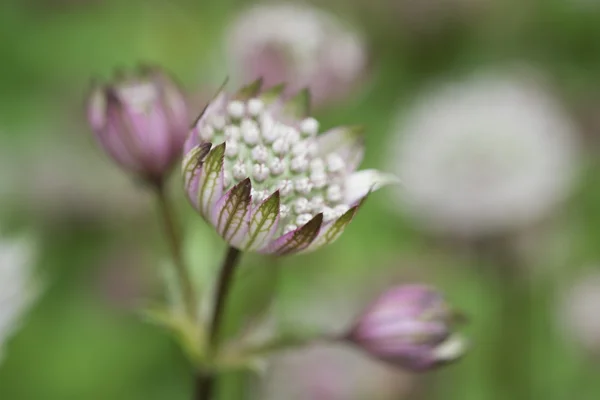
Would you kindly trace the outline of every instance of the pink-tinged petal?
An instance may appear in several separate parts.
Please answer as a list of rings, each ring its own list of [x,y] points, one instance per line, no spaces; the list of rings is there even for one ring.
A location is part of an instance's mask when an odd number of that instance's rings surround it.
[[[219,234],[231,245],[238,248],[246,235],[247,235],[251,213],[251,182],[249,178],[246,178],[231,189],[217,202],[212,212],[211,221],[216,228]]]
[[[328,154],[335,152],[343,158],[346,164],[346,168],[348,172],[355,171],[363,160],[365,146],[364,139],[364,128],[357,126],[346,126],[334,128],[317,137],[317,142],[319,146],[319,156],[324,157]]]
[[[159,99],[161,106],[165,111],[171,134],[171,156],[175,154],[180,156],[189,131],[189,117],[187,101],[180,87],[170,77],[158,70],[153,70],[153,78],[156,83],[160,94]]]
[[[133,127],[129,119],[124,110],[124,106],[114,89],[110,88],[105,88],[106,110],[106,123],[103,129],[98,133],[98,137],[101,143],[117,162],[126,168],[136,171],[141,171],[145,170],[144,159],[144,155],[137,140],[137,136],[133,132]]]
[[[238,90],[234,97],[237,100],[246,101],[257,96],[260,92],[263,85],[263,78],[259,78]]]
[[[92,128],[96,133],[104,129],[106,122],[106,101],[104,89],[100,85],[93,84],[87,103],[87,112],[88,120]]]
[[[369,170],[363,170],[352,173],[346,178],[345,187],[345,195],[344,202],[347,204],[353,204],[361,199],[371,192],[379,189],[386,185],[395,184],[399,184],[400,180],[392,174],[381,172],[377,170],[371,169]]]
[[[318,235],[308,247],[301,252],[305,253],[310,252],[319,249],[319,248],[334,242],[339,238],[355,216],[362,205],[363,205],[367,197],[364,197],[361,201],[350,209],[340,217],[322,227]]]
[[[267,105],[271,105],[278,102],[281,98],[281,97],[284,92],[286,87],[285,83],[281,83],[264,90],[258,97]]]
[[[212,210],[217,202],[221,197],[223,193],[224,179],[224,163],[225,143],[222,143],[211,150],[205,160],[200,176],[198,191],[198,199],[197,203],[201,214],[207,218],[210,218]]]
[[[184,180],[184,187],[189,200],[195,209],[199,209],[198,204],[198,191],[202,167],[205,158],[208,154],[211,147],[211,143],[205,143],[194,148],[187,153],[182,164],[182,173]]]
[[[280,255],[285,255],[302,251],[308,247],[318,235],[323,221],[323,214],[321,213],[315,216],[306,224],[301,227],[278,238],[273,241],[260,251],[266,253]]]
[[[188,154],[193,148],[198,146],[200,143],[200,139],[195,129],[192,129],[189,133],[183,147],[183,150],[184,154]]]
[[[259,205],[255,210],[250,221],[249,231],[242,245],[245,251],[253,251],[262,248],[271,240],[279,225],[280,195],[279,191],[277,191]]]

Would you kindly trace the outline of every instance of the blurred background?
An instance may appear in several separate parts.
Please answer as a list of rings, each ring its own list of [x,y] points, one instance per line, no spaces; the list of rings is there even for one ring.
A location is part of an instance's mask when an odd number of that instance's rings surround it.
[[[268,293],[274,292],[286,329],[341,330],[382,290],[396,283],[419,281],[436,284],[470,320],[465,330],[473,342],[469,354],[456,364],[423,376],[392,370],[344,346],[321,346],[276,356],[260,382],[245,376],[228,376],[222,383],[221,398],[298,399],[599,399],[600,392],[600,167],[597,157],[600,135],[600,3],[593,0],[326,0],[302,4],[320,17],[317,28],[275,15],[268,17],[289,41],[313,44],[275,66],[281,76],[323,89],[314,112],[325,129],[340,124],[363,124],[368,134],[364,167],[390,170],[406,182],[402,189],[385,189],[373,195],[338,242],[313,254],[281,259],[276,267],[256,254],[245,257],[227,320],[232,332],[242,316],[260,312]],[[170,334],[138,317],[138,307],[161,296],[161,270],[166,253],[152,199],[141,186],[114,166],[97,146],[85,118],[85,98],[92,78],[107,79],[115,68],[131,68],[141,61],[160,65],[171,71],[188,93],[192,114],[197,114],[226,76],[240,82],[257,66],[239,53],[262,23],[236,28],[236,19],[255,3],[241,0],[3,0],[0,7],[0,230],[3,237],[27,237],[32,257],[0,257],[1,263],[21,263],[41,283],[38,297],[16,331],[0,345],[0,399],[78,399],[149,400],[190,398],[191,368]],[[225,246],[184,200],[177,170],[171,182],[186,235],[186,253],[200,277],[218,263]],[[0,292],[19,289],[12,275],[0,274]],[[0,314],[10,307],[8,297],[0,297]],[[327,52],[342,64],[331,70]],[[342,29],[354,35],[346,47]]]

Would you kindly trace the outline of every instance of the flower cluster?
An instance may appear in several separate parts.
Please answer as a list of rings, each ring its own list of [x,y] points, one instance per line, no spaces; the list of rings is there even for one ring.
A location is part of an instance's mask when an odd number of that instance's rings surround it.
[[[233,97],[220,93],[208,106],[196,123],[185,147],[186,155],[183,164],[185,183],[190,201],[203,217],[215,226],[220,235],[233,246],[241,249],[280,254],[313,250],[336,239],[351,220],[368,192],[394,181],[393,177],[374,170],[356,171],[364,152],[362,130],[356,127],[339,127],[319,135],[320,127],[318,121],[308,116],[308,92],[304,91],[285,103],[278,98],[284,87],[279,85],[260,94],[261,80],[244,88]]]

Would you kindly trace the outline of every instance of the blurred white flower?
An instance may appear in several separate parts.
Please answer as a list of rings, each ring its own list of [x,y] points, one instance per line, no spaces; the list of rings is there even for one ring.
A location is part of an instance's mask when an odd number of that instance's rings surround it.
[[[394,369],[390,369],[350,348],[340,345],[318,345],[312,347],[283,353],[275,356],[268,370],[260,398],[268,400],[282,399],[297,400],[358,400],[362,399],[383,400],[401,399],[413,389],[413,380],[409,374]]]
[[[6,342],[19,326],[20,321],[36,297],[38,291],[32,276],[34,249],[32,242],[26,238],[18,239],[0,239],[0,359],[1,361],[4,346]]]
[[[488,73],[460,82],[446,84],[422,95],[397,126],[391,148],[390,170],[400,177],[405,186],[399,198],[404,208],[426,227],[433,230],[467,236],[501,233],[539,221],[569,195],[577,167],[578,138],[574,126],[556,101],[534,80],[528,75]]]
[[[558,319],[560,326],[568,338],[589,352],[600,355],[600,272],[588,273],[580,278],[566,290],[562,297],[559,309]]]
[[[294,93],[305,86],[310,88],[313,101],[317,104],[341,98],[360,80],[367,63],[365,43],[360,35],[345,26],[332,15],[308,5],[286,3],[259,5],[249,9],[240,15],[230,27],[228,33],[227,50],[232,71],[246,83],[262,77],[266,87],[286,82],[286,94]]]

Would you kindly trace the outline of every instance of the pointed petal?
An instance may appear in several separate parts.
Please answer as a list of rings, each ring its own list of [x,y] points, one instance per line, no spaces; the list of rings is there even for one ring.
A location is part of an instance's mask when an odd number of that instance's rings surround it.
[[[300,119],[304,118],[308,116],[310,111],[310,93],[308,89],[304,89],[286,102],[283,108],[283,113],[286,117],[294,119]]]
[[[259,97],[266,105],[270,105],[278,101],[281,97],[286,87],[284,83],[281,83],[266,90],[261,93]]]
[[[224,159],[225,143],[222,143],[211,150],[204,162],[200,177],[198,192],[198,199],[197,203],[201,214],[206,218],[210,218],[211,211],[216,202],[221,198],[223,190]]]
[[[315,216],[311,221],[301,227],[278,238],[273,241],[264,249],[260,252],[281,255],[285,255],[302,251],[309,246],[318,235],[323,221],[323,214],[321,213]]]
[[[259,206],[257,208],[254,212],[251,219],[248,234],[243,244],[243,248],[247,251],[251,251],[259,249],[269,242],[277,229],[279,222],[280,199],[280,195],[279,191],[276,191]]]
[[[353,219],[366,199],[365,196],[360,202],[351,208],[339,218],[330,223],[323,226],[320,231],[318,236],[314,240],[306,249],[301,252],[305,253],[310,252],[324,246],[332,243],[338,239]]]
[[[246,86],[242,87],[235,95],[235,99],[245,101],[257,96],[259,94],[263,84],[263,79],[259,78],[252,82]]]
[[[224,112],[227,99],[227,95],[224,91],[224,87],[228,81],[226,80],[208,104],[204,108],[193,123],[188,137],[184,147],[184,153],[187,153],[191,148],[200,143],[200,130],[207,122],[210,116],[216,114]]]
[[[363,170],[352,173],[346,178],[345,187],[345,197],[344,202],[350,205],[364,197],[370,192],[375,191],[386,185],[395,184],[399,184],[400,180],[392,174],[381,172],[377,170],[372,169],[368,170]]]
[[[205,143],[194,148],[187,153],[182,163],[182,173],[184,180],[184,186],[188,199],[195,208],[198,209],[198,190],[202,166],[205,158],[208,154],[211,147],[211,143]]]
[[[317,142],[319,146],[319,156],[324,157],[328,154],[334,152],[340,155],[346,162],[347,171],[351,172],[356,170],[362,161],[364,154],[364,128],[360,126],[346,126],[334,128],[317,137]]]
[[[228,191],[217,203],[212,211],[211,221],[216,228],[219,234],[230,244],[236,247],[240,245],[243,239],[247,235],[251,211],[251,182],[249,178],[246,178]]]

